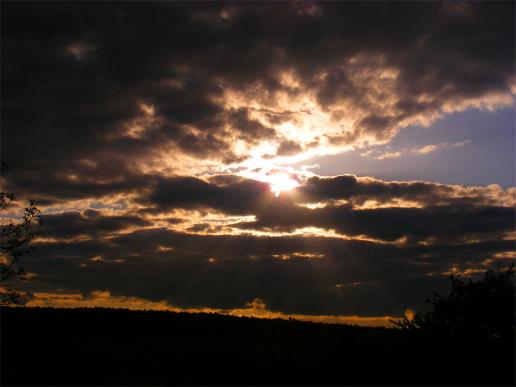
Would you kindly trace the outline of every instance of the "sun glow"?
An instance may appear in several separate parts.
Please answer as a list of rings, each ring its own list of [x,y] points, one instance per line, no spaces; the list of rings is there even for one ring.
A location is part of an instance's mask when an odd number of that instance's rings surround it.
[[[309,177],[313,176],[312,172],[302,169],[295,169],[291,167],[279,165],[269,160],[264,159],[260,157],[256,157],[248,160],[241,164],[241,170],[236,173],[245,178],[255,180],[269,184],[271,192],[278,196],[283,192],[289,191],[299,186]]]
[[[278,197],[281,192],[289,191],[299,186],[301,184],[293,178],[288,174],[283,172],[273,172],[267,176],[267,182],[269,183],[271,191]]]

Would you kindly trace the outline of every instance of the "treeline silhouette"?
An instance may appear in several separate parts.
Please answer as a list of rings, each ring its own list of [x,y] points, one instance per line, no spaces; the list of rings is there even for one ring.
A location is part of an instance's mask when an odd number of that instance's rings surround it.
[[[425,333],[420,330],[376,328],[282,320],[267,320],[217,315],[111,309],[67,309],[3,307],[1,311],[1,385],[514,385],[514,342],[507,340]]]
[[[458,275],[454,275],[450,277],[452,289],[448,295],[434,294],[433,298],[426,300],[432,307],[430,311],[423,313],[416,313],[412,320],[405,317],[397,321],[392,321],[394,325],[406,330],[417,330],[428,334],[441,335],[453,337],[461,336],[467,339],[473,337],[479,340],[495,340],[513,342],[515,338],[516,296],[514,264],[509,267],[485,272],[483,278],[475,281],[470,278],[465,279]]]
[[[12,289],[13,284],[20,280],[25,279],[27,274],[21,265],[20,258],[23,255],[31,252],[34,249],[29,245],[36,235],[42,223],[40,212],[34,200],[29,200],[28,206],[21,212],[19,221],[15,222],[11,219],[7,222],[0,222],[0,305],[9,305],[18,303],[20,295],[15,289]],[[0,214],[10,208],[18,200],[15,194],[0,191]],[[8,170],[8,165],[1,161],[0,166],[0,180]]]

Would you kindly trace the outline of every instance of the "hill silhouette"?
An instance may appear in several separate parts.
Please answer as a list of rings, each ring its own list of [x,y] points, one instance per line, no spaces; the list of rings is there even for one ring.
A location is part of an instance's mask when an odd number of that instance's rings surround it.
[[[112,309],[66,309],[3,307],[1,311],[2,348],[1,367],[1,385],[514,385],[514,343],[503,340],[478,340],[474,337],[455,337],[423,334],[419,331],[280,320],[266,320],[218,315]]]

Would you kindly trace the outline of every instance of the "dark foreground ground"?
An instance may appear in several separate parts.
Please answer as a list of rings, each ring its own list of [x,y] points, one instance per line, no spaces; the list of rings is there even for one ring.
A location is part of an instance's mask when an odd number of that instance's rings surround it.
[[[429,337],[392,329],[331,325],[279,320],[264,320],[216,315],[98,309],[63,309],[1,308],[1,385],[515,385],[514,343],[482,342],[473,337],[467,339]]]

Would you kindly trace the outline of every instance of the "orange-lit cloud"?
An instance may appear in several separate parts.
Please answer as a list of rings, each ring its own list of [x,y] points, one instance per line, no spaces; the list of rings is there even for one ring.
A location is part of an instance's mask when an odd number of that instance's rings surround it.
[[[121,41],[113,38],[112,23],[95,24],[78,35],[62,30],[63,40],[58,43],[44,35],[36,48],[18,32],[17,24],[9,24],[3,35],[12,49],[4,55],[6,72],[4,115],[8,120],[3,136],[8,146],[2,153],[7,162],[18,162],[18,170],[7,182],[16,190],[24,190],[43,201],[65,201],[106,196],[137,191],[148,175],[170,176],[174,174],[198,175],[231,171],[250,177],[254,169],[285,168],[311,158],[379,144],[386,144],[402,129],[414,124],[426,126],[451,113],[473,108],[491,110],[513,105],[515,81],[512,51],[515,43],[506,35],[513,25],[511,3],[496,8],[480,2],[471,6],[469,16],[457,22],[455,13],[443,15],[437,2],[393,10],[383,3],[359,12],[354,5],[321,4],[309,11],[299,3],[246,7],[211,4],[202,15],[192,5],[174,3],[157,5],[152,17],[181,18],[171,27],[171,36],[183,36],[178,40],[166,38],[154,25],[143,31],[131,25]],[[44,13],[47,27],[61,25],[60,18],[78,18],[75,8],[62,4],[41,6],[59,8],[59,12]],[[131,7],[101,9],[92,3],[91,14],[103,11],[139,20],[141,13]],[[257,29],[243,51],[241,43],[243,20],[254,20]],[[36,80],[52,79],[57,68],[61,77],[43,94]],[[437,143],[406,150],[410,154],[427,154],[439,148]],[[24,7],[11,5],[4,10],[15,20]],[[393,15],[407,32],[385,27]],[[133,56],[139,49],[146,52],[137,63],[119,59]],[[27,137],[41,145],[33,150],[23,146]],[[391,151],[377,158],[398,157],[406,151]],[[39,48],[43,51],[37,61],[27,53]],[[26,81],[17,72],[34,73],[34,80]],[[33,113],[22,118],[17,109],[23,106]],[[202,45],[203,58],[188,46]],[[66,144],[56,153],[52,146],[66,139]],[[53,107],[58,106],[67,115],[55,115]],[[139,35],[138,44],[124,40]],[[310,38],[304,36],[307,29],[313,32]],[[22,97],[16,90],[28,90]],[[353,36],[342,32],[347,27]],[[466,42],[458,47],[453,41]],[[486,47],[485,42],[498,42]]]
[[[279,311],[270,311],[262,300],[257,298],[246,304],[244,308],[226,309],[219,309],[206,307],[194,308],[182,308],[171,306],[165,301],[153,302],[135,297],[113,296],[107,291],[93,291],[90,296],[86,297],[79,293],[34,293],[23,306],[30,307],[74,308],[85,307],[123,308],[134,310],[153,310],[194,313],[217,313],[232,316],[271,319],[292,319],[311,322],[337,324],[348,324],[366,326],[378,326],[387,327],[392,325],[389,321],[394,317],[388,316],[371,317],[351,316],[287,314]]]

